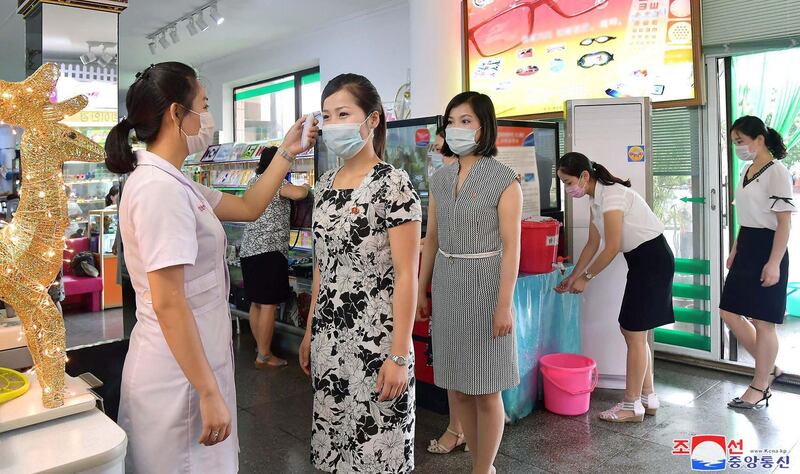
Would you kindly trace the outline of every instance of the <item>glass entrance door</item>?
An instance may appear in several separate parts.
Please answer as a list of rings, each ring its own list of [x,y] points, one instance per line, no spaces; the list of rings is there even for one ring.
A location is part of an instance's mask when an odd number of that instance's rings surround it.
[[[674,324],[658,328],[654,332],[655,348],[661,351],[710,359],[715,357],[715,332],[717,323],[712,316],[713,304],[711,286],[712,275],[710,255],[712,250],[707,244],[710,228],[708,212],[710,189],[705,170],[701,165],[702,147],[702,122],[704,115],[700,108],[656,109],[653,114],[652,145],[653,175],[654,183],[653,210],[665,226],[665,236],[672,249],[676,259],[676,271],[673,288],[673,304],[676,320]]]
[[[800,60],[800,47],[786,50],[738,56],[716,60],[716,66],[721,78],[716,96],[719,103],[718,112],[722,119],[719,124],[721,176],[724,184],[728,185],[727,194],[729,198],[720,209],[721,248],[720,261],[724,263],[729,254],[730,242],[735,238],[738,228],[734,203],[736,185],[743,169],[742,162],[732,155],[727,134],[729,122],[743,115],[756,115],[782,135],[788,150],[788,156],[781,161],[793,173],[794,203],[800,202],[800,142],[800,79],[796,75],[774,74],[784,64],[794,64]],[[784,323],[778,327],[780,346],[777,365],[788,373],[800,374],[800,251],[800,216],[796,213],[793,217],[792,231],[788,245],[790,256],[789,283],[787,293],[787,312]],[[751,367],[755,364],[753,358],[726,328],[720,328],[721,357],[728,361]]]

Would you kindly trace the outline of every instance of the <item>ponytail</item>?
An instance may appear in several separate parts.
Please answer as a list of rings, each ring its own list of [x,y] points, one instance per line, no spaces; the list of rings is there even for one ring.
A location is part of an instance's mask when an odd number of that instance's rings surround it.
[[[195,70],[184,64],[176,62],[165,62],[149,66],[142,72],[136,74],[136,79],[129,89],[126,98],[128,116],[110,130],[105,144],[106,158],[105,163],[110,172],[124,174],[132,172],[138,163],[130,143],[130,132],[135,131],[136,139],[147,144],[155,141],[160,131],[163,117],[173,103],[181,104],[188,111],[198,90],[197,76]]]
[[[373,147],[377,156],[383,160],[386,146],[387,132],[387,123],[385,113],[382,105],[377,111],[379,114],[379,123],[375,129],[373,135]]]
[[[787,153],[787,149],[779,132],[767,126],[760,118],[748,115],[739,118],[731,125],[730,132],[736,131],[754,140],[760,135],[764,137],[764,142],[766,147],[775,159],[782,159],[786,157]]]
[[[557,169],[563,173],[570,176],[579,177],[585,171],[589,173],[590,177],[604,185],[609,186],[615,184],[619,184],[626,187],[631,187],[631,180],[624,180],[613,175],[603,165],[593,162],[587,157],[581,153],[575,152],[565,153],[558,161]]]
[[[767,134],[765,137],[765,145],[773,156],[776,159],[780,160],[786,157],[787,153],[787,148],[780,133],[773,129],[768,127],[767,130]]]
[[[133,128],[127,118],[123,118],[117,125],[113,127],[108,135],[105,145],[105,151],[106,155],[105,164],[110,172],[120,174],[124,174],[132,172],[136,166],[136,157],[132,149],[130,142],[130,133]]]
[[[592,162],[591,166],[592,166],[594,173],[590,172],[590,175],[598,181],[603,184],[609,186],[614,184],[618,184],[622,185],[626,187],[631,187],[631,183],[630,180],[624,180],[613,175],[604,166],[597,163]]]

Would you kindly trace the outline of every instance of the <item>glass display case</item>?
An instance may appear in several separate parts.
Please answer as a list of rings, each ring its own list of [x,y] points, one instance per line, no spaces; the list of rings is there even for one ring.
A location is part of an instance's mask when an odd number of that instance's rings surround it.
[[[117,279],[117,272],[118,261],[115,252],[115,245],[118,228],[118,214],[116,206],[110,206],[103,209],[89,211],[88,226],[90,238],[90,249],[97,254],[96,260],[100,262],[100,273],[103,280],[102,305],[103,309],[122,307],[122,289]]]
[[[64,180],[70,194],[70,201],[78,206],[80,210],[80,215],[73,211],[70,212],[71,227],[73,231],[77,228],[81,230],[81,235],[88,235],[89,216],[91,212],[101,210],[107,207],[106,196],[114,186],[119,187],[119,180],[118,176],[108,171],[103,163],[83,163],[69,162],[64,165]]]

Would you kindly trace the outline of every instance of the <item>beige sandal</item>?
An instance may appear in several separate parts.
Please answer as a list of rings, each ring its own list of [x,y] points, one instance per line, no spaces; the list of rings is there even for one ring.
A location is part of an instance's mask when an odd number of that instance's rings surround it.
[[[633,402],[626,402],[626,401],[619,403],[612,408],[603,412],[599,416],[599,418],[604,421],[619,423],[630,422],[643,422],[645,414],[645,409],[640,399],[638,399]],[[630,411],[634,414],[622,417],[618,414],[622,411]]]
[[[458,448],[458,447],[465,444],[465,452],[469,450],[465,443],[464,433],[457,433],[448,428],[446,431],[456,437],[457,441],[455,445],[451,448],[449,448],[444,445],[440,443],[438,439],[430,440],[430,444],[427,449],[428,453],[439,454],[447,454]]]
[[[277,368],[286,367],[288,364],[288,362],[284,360],[276,364],[270,363],[270,361],[274,359],[279,359],[271,354],[263,358],[259,353],[254,364],[256,369],[260,370],[270,368]]]

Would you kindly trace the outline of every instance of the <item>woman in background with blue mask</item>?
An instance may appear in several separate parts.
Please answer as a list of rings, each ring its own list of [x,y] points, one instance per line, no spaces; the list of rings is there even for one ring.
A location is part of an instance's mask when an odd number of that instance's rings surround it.
[[[432,279],[432,311],[431,318],[434,378],[437,386],[454,392],[457,410],[472,457],[474,474],[488,474],[496,472],[493,465],[503,434],[505,418],[501,392],[519,384],[516,339],[514,332],[513,294],[519,268],[522,194],[515,170],[495,160],[497,128],[493,104],[488,96],[474,92],[464,92],[454,97],[447,106],[444,154],[455,154],[459,161],[438,171],[432,176],[426,242],[424,247],[418,297],[418,314],[423,318],[427,305],[425,290]]]
[[[314,394],[311,461],[315,468],[328,472],[361,472],[406,473],[414,469],[415,400],[413,355],[411,335],[416,302],[421,212],[420,200],[406,173],[382,161],[386,139],[386,122],[381,100],[374,86],[365,77],[354,74],[343,74],[329,81],[322,94],[323,135],[326,145],[344,164],[320,177],[316,187],[313,224],[315,258],[310,315],[299,355],[302,369],[311,376]]]

